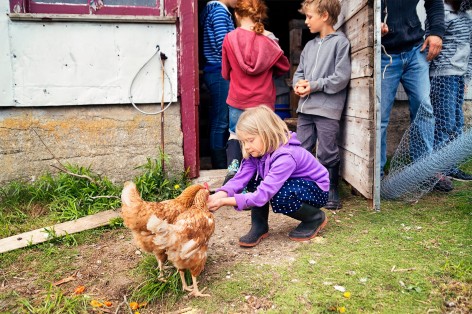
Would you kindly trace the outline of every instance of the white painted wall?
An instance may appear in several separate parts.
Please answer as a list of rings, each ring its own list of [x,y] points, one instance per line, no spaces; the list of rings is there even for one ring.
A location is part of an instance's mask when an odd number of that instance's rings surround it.
[[[134,77],[140,69],[154,54],[158,45],[167,58],[164,64],[164,90],[162,80],[163,75],[159,53],[153,57],[136,78],[131,91],[134,103],[161,103],[163,89],[165,102],[177,101],[177,67],[176,24],[100,22],[75,22],[12,21],[8,16],[8,1],[1,1],[0,40],[4,44],[0,45],[0,65],[1,69],[0,84],[0,106],[51,106],[130,103],[129,90]]]
[[[8,26],[8,18],[7,14],[9,10],[9,1],[0,1],[0,69],[0,106],[5,105],[13,105],[13,81],[11,64],[10,59],[10,47]]]

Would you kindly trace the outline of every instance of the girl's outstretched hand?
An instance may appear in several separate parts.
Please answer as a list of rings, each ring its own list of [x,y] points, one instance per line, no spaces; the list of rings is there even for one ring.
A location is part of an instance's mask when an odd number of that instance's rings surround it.
[[[209,196],[207,202],[208,209],[212,212],[216,211],[217,210],[222,206],[224,205],[222,201],[223,198],[227,197],[227,193],[223,191],[219,191]]]

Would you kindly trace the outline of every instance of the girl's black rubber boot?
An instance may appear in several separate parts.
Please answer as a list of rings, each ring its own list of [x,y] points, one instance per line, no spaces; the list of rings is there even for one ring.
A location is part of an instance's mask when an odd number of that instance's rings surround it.
[[[268,223],[269,207],[268,203],[261,207],[255,207],[251,208],[251,227],[250,231],[239,239],[239,245],[242,247],[253,247],[260,243],[260,241],[268,236],[268,229],[269,231]]]
[[[306,241],[311,239],[315,237],[326,225],[328,220],[326,214],[320,209],[307,204],[303,203],[299,210],[295,212],[286,214],[286,215],[298,220],[302,222],[297,227],[289,233],[289,238],[294,241]]]

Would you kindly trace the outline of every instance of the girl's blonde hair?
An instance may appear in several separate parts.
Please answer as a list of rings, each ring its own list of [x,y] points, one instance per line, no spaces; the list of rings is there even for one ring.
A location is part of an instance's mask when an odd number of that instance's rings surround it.
[[[282,145],[289,143],[290,135],[288,128],[285,122],[268,107],[262,104],[261,106],[250,108],[244,111],[239,118],[236,127],[236,133],[239,137],[240,132],[243,132],[249,135],[256,135],[260,136],[263,144],[263,149],[261,152],[263,155],[274,151]],[[245,159],[249,157],[249,155],[242,146],[242,152]]]
[[[261,34],[265,31],[263,22],[267,19],[267,7],[263,0],[238,0],[234,9],[235,13],[241,17],[249,17],[255,24],[253,29],[256,33]]]
[[[336,24],[341,10],[340,0],[306,0],[302,2],[299,12],[303,14],[306,14],[308,10],[314,11],[321,15],[326,12],[328,13],[328,18],[327,22],[332,26]]]

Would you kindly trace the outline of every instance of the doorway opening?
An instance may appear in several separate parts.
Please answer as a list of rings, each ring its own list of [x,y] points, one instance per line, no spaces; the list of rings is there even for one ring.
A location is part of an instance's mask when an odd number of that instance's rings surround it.
[[[287,57],[291,60],[290,49],[290,21],[295,19],[303,21],[304,17],[298,10],[302,1],[273,0],[266,0],[266,4],[268,8],[268,18],[265,24],[266,29],[272,32],[278,38],[279,44]],[[203,81],[203,67],[204,61],[202,53],[202,31],[199,24],[198,36],[199,48],[199,88],[200,92],[199,107],[199,132],[200,170],[207,170],[212,169],[209,144],[209,110],[211,110],[211,102],[209,93]],[[280,108],[279,113],[284,115],[284,117],[290,117],[291,113],[290,109],[290,89],[287,82],[290,77],[291,73],[275,81],[277,89],[276,107]],[[198,12],[200,13],[208,1],[202,0],[198,0]],[[303,38],[309,38],[304,34]],[[233,13],[232,9],[229,10]]]

